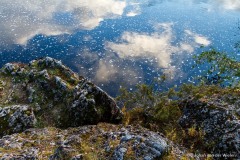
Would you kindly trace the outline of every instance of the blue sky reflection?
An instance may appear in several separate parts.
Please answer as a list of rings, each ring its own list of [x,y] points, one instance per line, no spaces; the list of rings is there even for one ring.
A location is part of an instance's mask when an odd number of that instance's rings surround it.
[[[240,12],[240,1],[236,0],[121,0],[54,0],[50,1],[20,0],[16,1],[10,0],[1,0],[0,5],[0,66],[9,61],[22,62],[26,62],[33,59],[46,56],[50,56],[61,60],[75,71],[83,75],[88,77],[93,81],[104,88],[109,85],[116,89],[105,88],[114,95],[119,87],[125,84],[133,85],[137,83],[149,82],[164,73],[170,76],[170,82],[183,81],[189,80],[194,73],[189,71],[192,65],[191,56],[199,52],[201,46],[209,47],[212,46],[220,50],[231,52],[235,52],[233,45],[239,38],[239,31],[237,30]]]

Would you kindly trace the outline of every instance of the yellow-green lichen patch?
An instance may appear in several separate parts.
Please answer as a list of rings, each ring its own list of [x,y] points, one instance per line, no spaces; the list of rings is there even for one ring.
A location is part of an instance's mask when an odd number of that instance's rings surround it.
[[[66,73],[69,73],[65,70],[60,69],[56,68],[48,68],[47,70],[49,74],[50,78],[54,78],[56,76],[60,77],[63,81],[65,81],[69,89],[73,89],[74,86],[77,85],[78,81],[79,81],[75,74],[71,74],[71,72],[69,71],[70,73],[68,74]]]
[[[22,149],[26,149],[30,147],[33,147],[38,149],[38,158],[41,159],[48,159],[50,155],[52,155],[53,154],[55,149],[57,146],[56,141],[57,143],[58,137],[57,139],[57,134],[59,131],[58,129],[52,128],[46,128],[41,130],[37,129],[32,132],[27,131],[23,133],[20,134],[20,138],[18,139],[23,139],[24,141]]]
[[[1,84],[0,99],[0,104],[5,104],[9,103],[9,102],[8,98],[11,93],[12,93],[13,89],[12,78],[7,76],[4,76],[0,75]]]
[[[28,150],[34,149],[35,151],[34,157],[38,159],[49,159],[49,157],[65,157],[62,159],[70,159],[76,156],[80,156],[85,160],[100,160],[111,159],[115,156],[118,149],[122,147],[126,148],[126,153],[123,155],[124,159],[132,159],[136,158],[136,153],[139,148],[139,153],[141,153],[141,147],[139,147],[140,142],[136,145],[137,138],[132,139],[124,142],[121,140],[126,128],[122,128],[123,126],[119,125],[119,126],[103,123],[98,124],[100,125],[77,127],[79,128],[69,128],[65,130],[61,130],[54,128],[30,129],[22,133],[12,135],[10,139],[10,136],[7,144],[4,144],[5,148],[2,149],[2,153],[11,153],[15,155],[25,155]],[[129,134],[134,135],[140,131],[150,133],[146,130],[141,128],[135,128],[131,127],[126,130]],[[139,155],[139,158],[144,158],[145,150],[144,153]],[[12,148],[8,148],[8,144],[12,144]],[[4,154],[0,154],[0,158]],[[145,143],[144,141],[141,142]]]

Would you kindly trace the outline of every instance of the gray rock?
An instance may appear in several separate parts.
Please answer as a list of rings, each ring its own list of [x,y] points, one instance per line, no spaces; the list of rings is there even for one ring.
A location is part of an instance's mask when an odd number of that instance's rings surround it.
[[[240,122],[234,114],[232,110],[234,107],[222,98],[214,98],[208,97],[208,101],[203,101],[194,99],[190,99],[183,101],[181,105],[185,107],[182,108],[183,112],[183,116],[179,119],[179,123],[182,127],[186,129],[194,126],[200,129],[205,133],[204,140],[206,146],[212,150],[212,153],[219,153],[232,154],[238,156],[239,159],[240,157]]]
[[[103,91],[101,89],[85,79],[81,80],[79,84],[75,87],[74,94],[75,99],[70,107],[70,114],[72,126],[78,126],[82,124],[95,124],[100,121],[103,122],[119,123],[120,122],[122,118],[122,114],[113,98]]]
[[[120,142],[123,143],[121,142],[125,142],[131,140],[133,136],[128,134],[122,137]]]
[[[145,159],[143,160],[152,160],[152,157],[147,156],[143,158]]]
[[[29,128],[33,127],[36,122],[36,119],[34,114],[32,110],[29,106],[25,105],[15,105],[6,107],[0,109],[0,122],[1,120],[0,128],[0,136],[2,136],[8,134],[19,132],[23,131]]]
[[[239,117],[240,115],[240,108],[236,110],[236,112],[238,115]]]
[[[4,65],[3,70],[5,73],[11,73],[16,69],[15,65],[11,63],[8,63]]]
[[[72,153],[77,152],[69,146],[61,145],[63,146],[59,146],[55,151],[53,155],[49,157],[49,160],[63,160],[72,159],[71,157]]]
[[[49,57],[36,60],[30,62],[28,66],[23,64],[6,64],[4,68],[0,71],[6,70],[10,73],[8,78],[13,80],[8,82],[8,85],[10,92],[0,92],[0,96],[8,99],[2,102],[8,104],[30,103],[34,110],[36,116],[48,117],[46,118],[41,118],[41,124],[46,124],[63,128],[72,127],[88,124],[95,124],[102,122],[119,123],[123,116],[121,111],[116,104],[115,100],[98,87],[84,78],[79,76],[59,61]],[[7,115],[7,110],[0,110],[0,117]],[[21,130],[22,125],[19,124],[15,126],[15,130]],[[5,76],[5,73],[1,72],[1,76]],[[13,117],[10,121],[14,121]],[[11,73],[14,72],[14,75]]]
[[[46,69],[45,69],[41,71],[40,70],[39,75],[44,77],[44,78],[49,80],[50,78],[50,77]]]
[[[16,155],[9,153],[11,154],[4,154],[0,160],[37,160],[38,158],[37,159],[36,155],[23,154],[21,155]]]
[[[63,140],[63,145],[80,145],[81,141],[81,137],[80,139],[79,135],[71,135],[68,137],[67,138],[64,142]]]
[[[113,160],[123,160],[124,158],[124,156],[127,151],[127,149],[122,147],[117,147],[119,148],[116,148],[113,156]]]
[[[56,76],[55,77],[55,81],[57,86],[61,89],[65,91],[67,89],[67,85],[60,77]]]
[[[28,87],[27,90],[29,97],[28,95],[28,100],[31,104],[33,101],[34,97],[33,96],[35,92],[35,91],[32,87]]]
[[[133,159],[144,159],[150,160],[161,159],[162,157],[167,151],[169,147],[166,139],[156,133],[140,127],[128,126],[123,133],[121,130],[122,126],[103,123],[96,125],[91,125],[74,128],[70,128],[63,130],[51,127],[52,128],[43,128],[39,129],[33,128],[27,130],[22,133],[5,136],[0,139],[0,148],[2,148],[0,155],[0,159],[4,157],[13,158],[21,157],[22,159],[26,159],[29,157],[36,159],[63,160],[79,160],[92,158],[101,159],[121,160],[130,158]],[[132,138],[131,140],[120,143],[119,142],[122,136],[126,131]],[[135,134],[142,138],[142,142],[137,141]],[[51,155],[47,154],[41,154],[44,153],[51,153]],[[107,150],[104,148],[110,148]]]
[[[0,118],[4,117],[8,114],[10,113],[10,108],[6,108],[8,107],[4,108],[0,108]]]
[[[144,159],[152,160],[156,159],[160,159],[166,152],[169,146],[168,146],[166,141],[164,138],[157,134],[153,132],[147,131],[149,132],[143,132],[138,133],[138,136],[134,136],[135,134],[129,131],[131,128],[128,130],[125,130],[124,133],[120,133],[119,135],[125,134],[126,131],[128,132],[125,136],[121,138],[120,144],[118,145],[114,151],[114,154],[112,158],[114,160],[123,160],[124,157],[128,147],[131,146],[133,149],[134,147],[134,152],[136,159],[141,158],[139,157],[144,157]],[[145,136],[146,134],[147,136],[147,137]]]
[[[71,160],[83,160],[83,156],[84,155],[80,154],[78,155],[77,155],[71,158]]]
[[[50,57],[47,57],[37,60],[38,65],[40,66],[44,65],[42,66],[53,68],[66,69],[66,68],[62,63],[62,62],[57,60]],[[36,62],[35,60],[33,63]]]
[[[24,74],[25,69],[23,68],[18,68],[16,72],[17,75],[21,76],[25,75]]]

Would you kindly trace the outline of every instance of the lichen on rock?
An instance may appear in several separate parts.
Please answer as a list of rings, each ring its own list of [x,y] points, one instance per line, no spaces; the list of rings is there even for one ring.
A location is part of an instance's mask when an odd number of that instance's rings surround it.
[[[233,104],[226,100],[225,95],[218,96],[214,95],[206,98],[199,99],[195,99],[190,97],[182,101],[181,106],[182,106],[183,114],[179,120],[179,124],[185,129],[193,127],[200,129],[205,133],[204,138],[204,142],[205,147],[210,149],[210,152],[214,153],[227,154],[231,154],[239,157],[240,153],[240,122],[236,116],[235,116],[234,112],[239,106],[235,103]],[[229,99],[229,94],[228,97]]]
[[[29,129],[22,133],[15,134],[8,136],[4,136],[0,141],[0,147],[2,152],[0,152],[0,158],[15,159],[19,158],[26,159],[30,157],[33,159],[47,159],[54,160],[79,159],[110,159],[114,160],[133,159],[146,159],[150,160],[159,159],[168,151],[168,145],[166,139],[158,134],[150,131],[139,126],[134,127],[132,126],[115,125],[103,123],[99,123],[98,125],[90,125],[73,128],[69,128],[65,130],[61,130],[56,128],[33,129]],[[125,136],[130,136],[131,138],[123,140]]]
[[[5,106],[3,109],[1,106],[0,111],[0,136],[6,135],[8,134],[21,132],[29,128],[35,127],[34,126],[36,122],[36,119],[32,109],[29,106],[25,105],[13,105],[11,106]]]
[[[37,126],[41,123],[41,127],[48,126],[54,126],[63,128],[72,127],[88,124],[96,124],[100,122],[105,122],[120,123],[122,116],[122,114],[115,101],[108,94],[86,79],[79,76],[59,61],[49,57],[31,61],[28,65],[17,63],[7,63],[0,71],[0,105],[4,106],[11,105],[26,104],[34,113],[38,121]],[[18,132],[17,128],[11,130],[11,132]]]

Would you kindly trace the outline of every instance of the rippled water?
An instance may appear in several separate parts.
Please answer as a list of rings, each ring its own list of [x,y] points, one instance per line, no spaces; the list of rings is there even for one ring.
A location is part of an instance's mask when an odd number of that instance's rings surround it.
[[[53,0],[49,1],[45,0],[38,1],[34,0],[0,0],[0,66],[10,61],[19,62],[27,62],[33,59],[46,56],[50,56],[61,60],[75,71],[87,77],[105,89],[114,96],[121,86],[128,86],[130,90],[137,83],[150,82],[164,73],[169,76],[169,84],[176,84],[186,81],[191,81],[191,77],[199,71],[191,71],[192,62],[191,57],[201,51],[200,46],[207,48],[212,46],[218,50],[230,52],[235,52],[234,45],[239,38],[238,22],[240,17],[240,0],[122,0]]]

